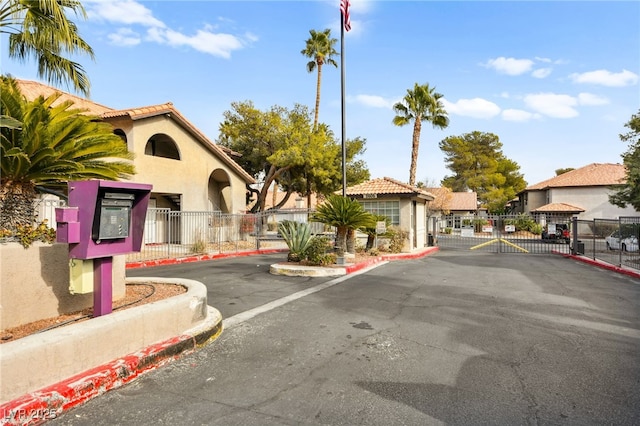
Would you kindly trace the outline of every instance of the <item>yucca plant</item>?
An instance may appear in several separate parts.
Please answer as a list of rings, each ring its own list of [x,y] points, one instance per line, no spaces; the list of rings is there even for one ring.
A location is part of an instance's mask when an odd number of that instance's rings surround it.
[[[289,249],[287,260],[289,262],[298,262],[303,260],[305,252],[311,243],[312,239],[311,228],[308,223],[302,223],[294,221],[288,221],[286,220],[278,224],[278,229]]]
[[[372,214],[366,211],[358,201],[335,194],[328,197],[325,202],[318,206],[312,220],[325,224],[336,227],[336,240],[337,255],[342,258],[347,246],[346,241],[349,230],[354,230],[362,227],[373,226],[374,220]]]

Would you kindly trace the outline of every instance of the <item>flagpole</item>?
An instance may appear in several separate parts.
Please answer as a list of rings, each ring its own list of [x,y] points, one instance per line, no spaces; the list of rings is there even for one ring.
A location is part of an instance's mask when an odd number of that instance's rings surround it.
[[[345,31],[344,14],[340,12],[341,20],[341,55],[341,112],[342,132],[341,136],[342,142],[342,196],[345,197],[346,195],[347,182],[346,175],[346,144],[345,140],[346,136],[346,127],[345,112],[346,108],[345,99],[345,69],[344,34]]]

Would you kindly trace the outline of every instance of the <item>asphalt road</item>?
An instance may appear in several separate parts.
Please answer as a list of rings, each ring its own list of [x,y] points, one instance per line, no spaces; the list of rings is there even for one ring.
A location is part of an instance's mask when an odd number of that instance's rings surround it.
[[[209,287],[209,303],[222,311],[229,324],[214,343],[68,412],[49,422],[53,425],[149,425],[166,424],[205,425],[518,425],[522,424],[631,425],[640,423],[640,281],[555,255],[497,254],[442,251],[418,260],[390,262],[362,274],[339,279],[269,276],[267,264],[281,259],[283,255],[230,259],[203,263],[129,271],[134,275],[175,276],[200,280]],[[269,302],[276,307],[250,311]],[[248,310],[256,315],[243,316]]]

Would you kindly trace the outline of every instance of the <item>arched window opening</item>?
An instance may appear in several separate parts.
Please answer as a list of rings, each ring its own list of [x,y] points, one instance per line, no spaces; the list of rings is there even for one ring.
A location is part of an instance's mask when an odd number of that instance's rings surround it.
[[[148,141],[145,147],[145,155],[155,156],[160,157],[178,160],[180,160],[180,154],[176,144],[172,138],[164,134],[154,134]]]

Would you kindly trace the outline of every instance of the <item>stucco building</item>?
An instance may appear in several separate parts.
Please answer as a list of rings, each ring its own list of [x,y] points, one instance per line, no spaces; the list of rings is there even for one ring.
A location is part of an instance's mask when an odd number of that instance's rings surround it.
[[[346,196],[358,200],[366,210],[374,214],[387,216],[390,220],[392,225],[408,232],[408,237],[401,251],[408,252],[428,245],[427,218],[428,203],[434,199],[433,195],[423,189],[406,184],[388,177],[368,181],[346,188]]]
[[[246,185],[255,183],[254,179],[231,158],[234,153],[215,144],[202,133],[179,112],[172,103],[117,110],[59,90],[35,81],[17,80],[20,89],[27,99],[34,99],[41,95],[46,97],[57,92],[60,96],[56,103],[71,101],[75,107],[97,117],[113,126],[115,134],[119,135],[135,155],[136,174],[130,181],[153,184],[150,207],[167,208],[171,210],[192,211],[219,211],[223,213],[237,213],[246,211]]]
[[[536,215],[542,214],[569,217],[576,216],[580,219],[588,220],[596,218],[617,218],[623,216],[637,216],[638,212],[633,207],[621,208],[609,203],[609,195],[613,193],[615,187],[625,182],[627,172],[622,164],[602,163],[593,163],[588,165],[562,174],[527,187],[518,194],[518,201],[515,207],[515,212]]]

